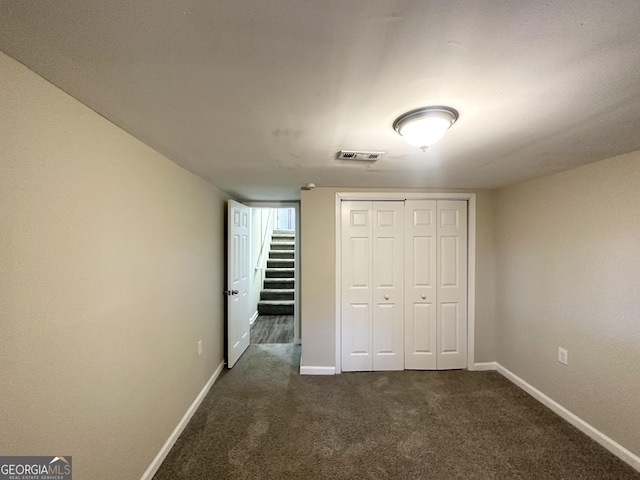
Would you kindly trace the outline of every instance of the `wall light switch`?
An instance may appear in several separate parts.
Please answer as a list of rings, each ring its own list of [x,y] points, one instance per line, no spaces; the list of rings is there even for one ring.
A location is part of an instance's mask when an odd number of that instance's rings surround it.
[[[202,340],[198,340],[197,345],[197,351],[199,357],[202,353]]]
[[[558,361],[564,365],[568,365],[568,352],[566,349],[559,347],[558,350]]]

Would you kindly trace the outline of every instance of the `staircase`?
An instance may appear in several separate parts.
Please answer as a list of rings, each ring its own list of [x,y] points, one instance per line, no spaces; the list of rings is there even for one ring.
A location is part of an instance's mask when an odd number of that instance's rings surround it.
[[[295,253],[295,232],[291,230],[273,230],[263,288],[258,305],[258,315],[294,315]]]

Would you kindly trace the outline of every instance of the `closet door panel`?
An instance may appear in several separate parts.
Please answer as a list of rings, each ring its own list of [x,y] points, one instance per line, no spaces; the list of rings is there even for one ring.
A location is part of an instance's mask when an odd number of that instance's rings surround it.
[[[372,337],[373,319],[372,306],[373,284],[373,271],[371,263],[373,247],[372,243],[373,221],[372,202],[342,202],[341,211],[341,227],[342,231],[341,246],[342,253],[341,266],[342,281],[341,294],[341,316],[342,320],[341,343],[342,371],[372,371]]]
[[[405,369],[437,369],[437,336],[436,271],[437,249],[436,226],[437,202],[432,200],[407,200],[405,206],[405,249],[406,253],[405,268]]]
[[[443,200],[409,200],[405,202],[393,201],[343,201],[341,209],[341,273],[342,277],[341,298],[342,331],[341,336],[342,371],[422,369],[452,369],[467,368],[467,202]]]
[[[391,202],[373,202],[374,221],[373,230],[373,256],[372,260],[373,270],[373,370],[404,370],[404,245],[403,241],[404,231],[404,202],[393,201]]]
[[[467,203],[463,201],[437,201],[437,313],[437,369],[457,369],[466,368],[467,364]]]

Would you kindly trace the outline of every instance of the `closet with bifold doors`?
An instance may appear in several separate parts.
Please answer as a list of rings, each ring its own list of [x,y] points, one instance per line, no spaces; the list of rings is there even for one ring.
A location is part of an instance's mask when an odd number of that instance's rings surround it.
[[[404,200],[375,201],[343,200],[340,205],[341,293],[340,303],[341,327],[340,333],[342,371],[367,371],[412,369],[426,370],[458,369],[467,367],[467,200]]]

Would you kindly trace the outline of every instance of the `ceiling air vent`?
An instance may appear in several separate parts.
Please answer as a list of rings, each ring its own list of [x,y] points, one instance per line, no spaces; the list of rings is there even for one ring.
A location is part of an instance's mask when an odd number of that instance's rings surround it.
[[[338,159],[345,160],[370,161],[375,161],[382,157],[385,152],[361,151],[343,151],[338,152]]]

